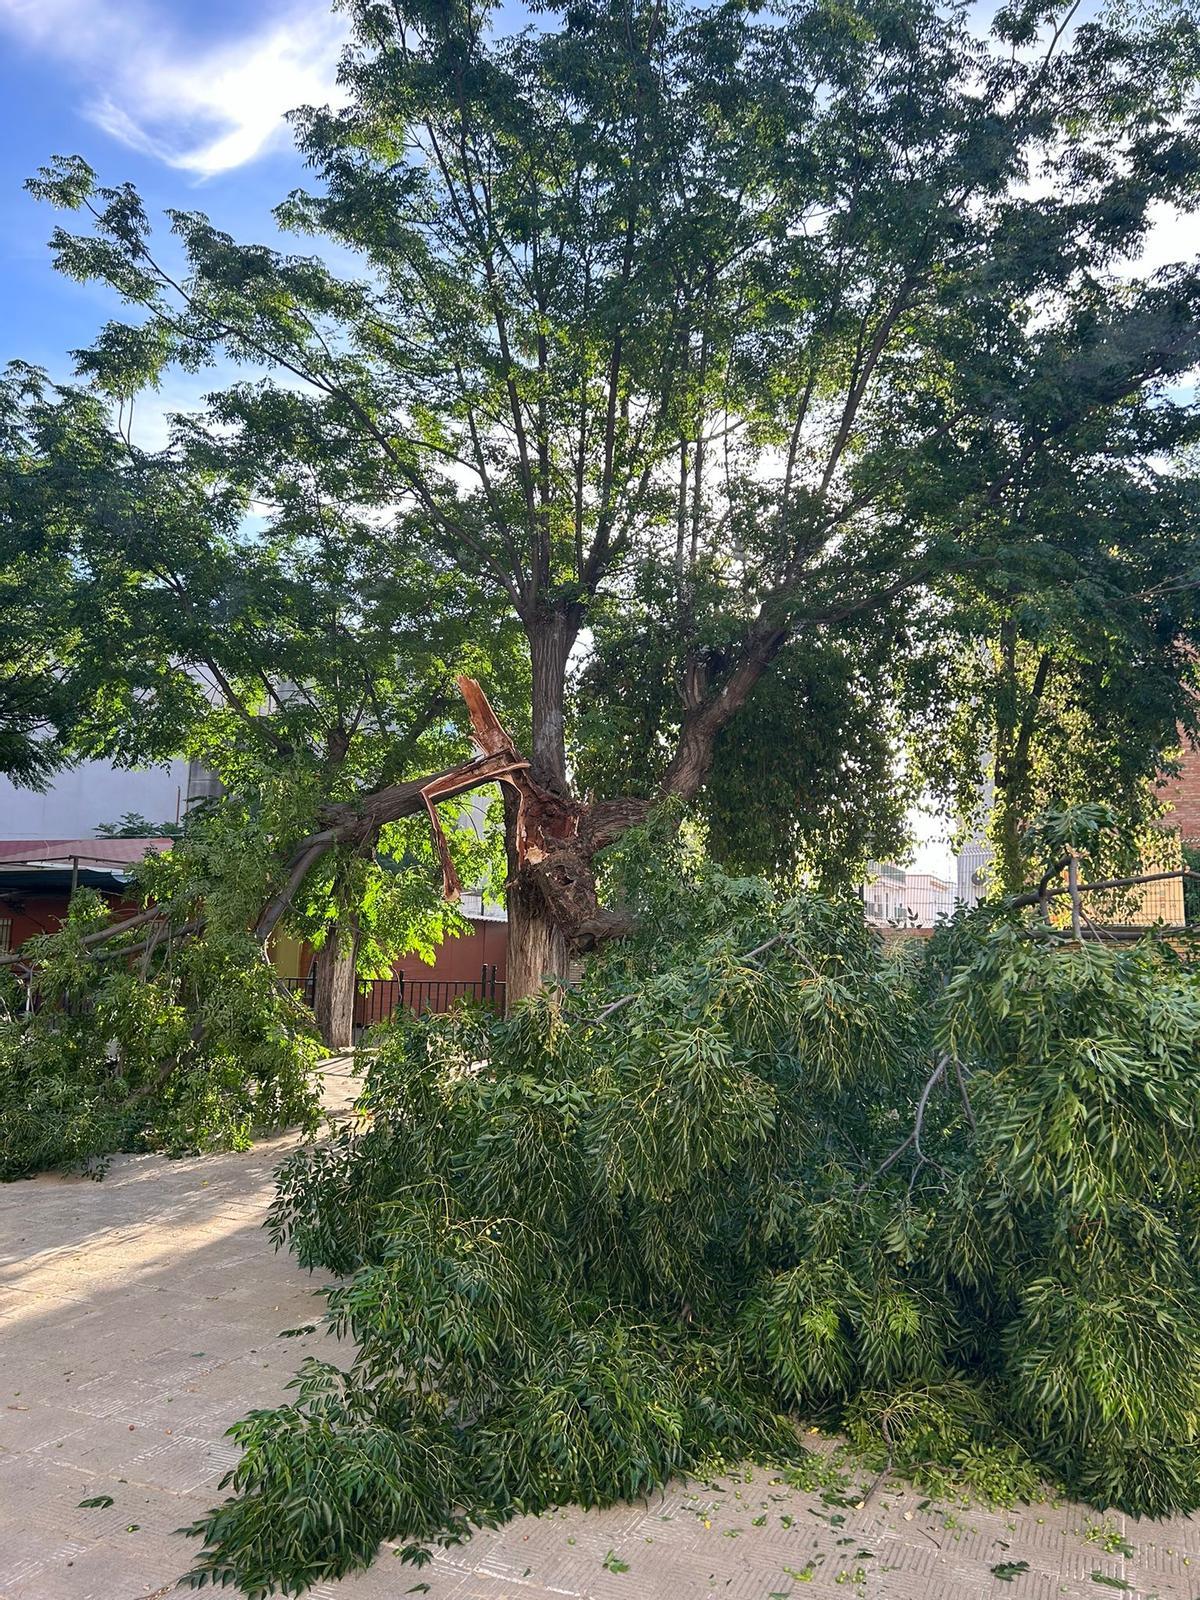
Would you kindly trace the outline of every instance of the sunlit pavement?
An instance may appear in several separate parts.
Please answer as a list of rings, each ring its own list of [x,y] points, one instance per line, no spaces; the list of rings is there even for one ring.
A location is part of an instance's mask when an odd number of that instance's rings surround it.
[[[216,1484],[237,1455],[224,1430],[251,1407],[276,1404],[303,1353],[334,1348],[320,1335],[278,1337],[320,1317],[319,1283],[272,1249],[261,1225],[270,1198],[272,1168],[294,1141],[285,1135],[241,1154],[175,1161],[153,1156],[118,1158],[102,1182],[51,1176],[0,1187],[0,1600],[147,1600],[170,1593],[196,1548],[174,1532],[217,1502]],[[1105,1594],[1200,1600],[1200,1517],[1142,1524],[1072,1506],[1036,1506],[1009,1513],[954,1506],[884,1483],[862,1508],[821,1503],[756,1470],[717,1487],[681,1484],[650,1502],[594,1514],[569,1510],[482,1534],[418,1572],[384,1549],[370,1572],[311,1591],[318,1600],[367,1600],[422,1592],[432,1600],[710,1600],[804,1600],[811,1596],[865,1596],[872,1600],[1101,1599]],[[342,1111],[351,1097],[347,1062],[331,1063],[326,1099]]]

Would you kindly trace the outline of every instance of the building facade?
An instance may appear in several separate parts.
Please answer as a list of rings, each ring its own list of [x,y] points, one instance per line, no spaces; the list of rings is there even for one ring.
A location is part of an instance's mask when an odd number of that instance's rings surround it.
[[[954,912],[956,898],[955,885],[950,879],[926,872],[910,872],[892,863],[871,862],[862,892],[864,912],[867,921],[878,927],[932,928]]]
[[[155,767],[133,770],[121,769],[106,761],[89,761],[59,772],[45,793],[17,787],[0,777],[0,840],[35,839],[71,840],[92,837],[99,826],[117,821],[127,813],[137,813],[153,824],[181,822],[192,794],[189,782],[190,764],[182,760]]]

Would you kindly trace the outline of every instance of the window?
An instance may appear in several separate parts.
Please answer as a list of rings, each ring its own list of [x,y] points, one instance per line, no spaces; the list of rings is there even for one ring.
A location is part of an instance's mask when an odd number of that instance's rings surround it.
[[[0,953],[8,953],[11,949],[12,919],[0,917]]]

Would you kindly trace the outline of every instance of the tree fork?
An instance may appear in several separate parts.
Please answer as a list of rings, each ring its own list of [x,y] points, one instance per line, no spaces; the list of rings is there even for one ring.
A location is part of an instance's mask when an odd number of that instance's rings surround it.
[[[462,891],[436,811],[437,803],[494,782],[500,783],[509,797],[511,850],[509,890],[517,926],[524,934],[536,923],[547,924],[533,935],[534,948],[509,990],[519,995],[536,988],[546,973],[565,975],[565,962],[631,930],[629,916],[600,906],[592,863],[595,855],[648,815],[651,801],[633,798],[584,804],[542,786],[500,722],[478,682],[462,676],[457,681],[467,707],[480,756],[443,771],[322,808],[321,828],[300,841],[283,864],[284,883],[265,903],[254,927],[255,938],[264,947],[314,866],[334,847],[371,848],[387,823],[427,812],[443,870],[444,894],[454,901]],[[170,918],[167,908],[151,908],[86,936],[84,943],[93,950],[137,928]],[[202,918],[160,936],[166,941],[202,928]],[[22,960],[17,952],[0,957],[0,965]]]

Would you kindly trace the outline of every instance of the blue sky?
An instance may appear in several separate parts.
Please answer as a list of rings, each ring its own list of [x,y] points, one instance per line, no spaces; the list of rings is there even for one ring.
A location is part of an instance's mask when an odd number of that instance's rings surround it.
[[[86,344],[114,308],[104,291],[68,282],[53,271],[45,244],[56,215],[23,192],[23,181],[53,154],[81,153],[107,182],[134,181],[153,216],[167,205],[205,210],[221,226],[242,237],[271,236],[270,208],[300,180],[303,172],[282,119],[285,110],[304,101],[325,101],[335,92],[334,71],[345,24],[323,0],[0,0],[0,103],[5,107],[0,166],[0,362],[19,357],[44,365],[56,376],[67,375],[67,350]]]
[[[304,175],[282,117],[297,104],[336,96],[335,68],[346,25],[325,0],[0,0],[0,103],[4,108],[4,137],[0,144],[0,363],[17,356],[45,366],[58,378],[69,374],[68,350],[86,344],[116,307],[104,289],[71,283],[54,273],[45,244],[56,215],[23,192],[23,181],[53,154],[82,153],[106,182],[134,181],[154,218],[167,206],[201,209],[237,237],[264,239],[275,235],[269,211]],[[1149,253],[1159,261],[1189,253],[1198,240],[1165,217]],[[182,405],[216,380],[210,374],[162,395],[162,406]]]

